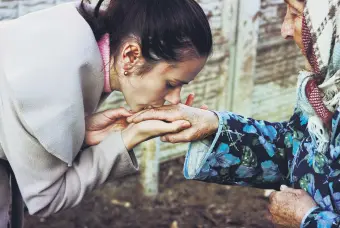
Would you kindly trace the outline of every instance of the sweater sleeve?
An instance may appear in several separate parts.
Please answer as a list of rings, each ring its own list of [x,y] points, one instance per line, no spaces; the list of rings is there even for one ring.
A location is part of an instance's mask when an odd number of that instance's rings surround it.
[[[1,145],[16,177],[21,193],[30,213],[42,216],[46,216],[76,205],[82,200],[85,194],[104,183],[109,175],[117,178],[135,172],[138,168],[137,162],[134,153],[126,150],[124,143],[121,136],[121,132],[113,132],[99,144],[80,151],[74,161],[72,166],[69,166],[64,162],[47,151],[32,134],[29,133],[14,113],[10,114],[7,109],[5,121],[1,121],[0,134]]]

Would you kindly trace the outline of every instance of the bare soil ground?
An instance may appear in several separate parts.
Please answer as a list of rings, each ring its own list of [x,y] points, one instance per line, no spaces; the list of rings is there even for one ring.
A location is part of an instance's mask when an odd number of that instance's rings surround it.
[[[232,187],[185,180],[182,175],[183,159],[181,158],[161,165],[160,184],[160,192],[158,196],[152,199],[146,197],[141,194],[141,188],[138,182],[138,175],[131,176],[120,180],[113,181],[109,180],[105,186],[86,196],[82,203],[76,207],[57,214],[45,219],[41,219],[27,215],[25,222],[25,228],[104,228],[108,227],[117,228],[137,228],[141,227],[146,228],[184,228],[237,227],[258,228],[274,227],[269,219],[269,214],[267,210],[268,199],[263,196],[263,191],[251,188],[237,187]]]

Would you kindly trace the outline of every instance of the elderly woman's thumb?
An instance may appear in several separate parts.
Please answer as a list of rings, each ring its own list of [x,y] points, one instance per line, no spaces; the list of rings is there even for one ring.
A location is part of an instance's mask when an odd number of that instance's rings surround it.
[[[280,187],[280,191],[285,192],[296,193],[296,189],[291,188],[285,185],[281,185]]]
[[[281,185],[280,188],[281,191],[283,191],[289,188],[289,187],[285,185]]]

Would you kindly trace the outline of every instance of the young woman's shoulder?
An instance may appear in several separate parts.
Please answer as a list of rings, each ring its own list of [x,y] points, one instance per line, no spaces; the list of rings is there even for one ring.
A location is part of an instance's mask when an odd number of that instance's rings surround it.
[[[73,80],[78,80],[73,76],[77,76],[81,67],[87,64],[94,68],[102,68],[102,62],[97,43],[90,27],[79,13],[74,3],[67,3],[48,9],[28,14],[12,21],[7,22],[0,26],[0,66],[5,72],[10,83],[17,85],[19,81],[23,84],[27,83],[31,84],[49,81],[51,85],[64,80],[70,81],[72,76]]]
[[[0,73],[4,72],[0,78],[6,83],[10,99],[14,104],[15,111],[20,117],[20,121],[26,124],[32,135],[49,151],[69,164],[77,152],[74,148],[80,148],[84,135],[84,108],[96,106],[102,92],[103,83],[102,62],[97,43],[91,29],[83,18],[78,12],[75,5],[65,4],[30,14],[0,25]]]
[[[20,49],[20,54],[39,55],[39,49],[46,49],[53,51],[60,53],[64,51],[69,54],[71,54],[70,50],[77,51],[84,50],[84,46],[89,47],[96,44],[96,40],[90,27],[77,10],[77,5],[74,3],[65,3],[57,6],[27,14],[18,18],[1,24],[0,27],[0,39],[1,53],[5,55],[7,49],[11,52],[13,52],[13,48]]]

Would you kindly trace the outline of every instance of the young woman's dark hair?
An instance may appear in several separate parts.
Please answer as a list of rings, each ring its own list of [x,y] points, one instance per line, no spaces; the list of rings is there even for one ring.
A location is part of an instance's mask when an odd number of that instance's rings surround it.
[[[110,37],[111,56],[115,56],[119,50],[119,48],[126,38],[132,37],[136,37],[141,46],[142,54],[147,63],[154,63],[159,61],[174,62],[180,62],[191,58],[208,57],[212,50],[212,36],[210,26],[207,18],[203,10],[195,0],[111,0],[105,10],[100,10],[104,0],[100,0],[93,11],[88,9],[85,5],[84,0],[82,0],[80,8],[83,16],[92,29],[97,40],[98,40],[107,32]]]

